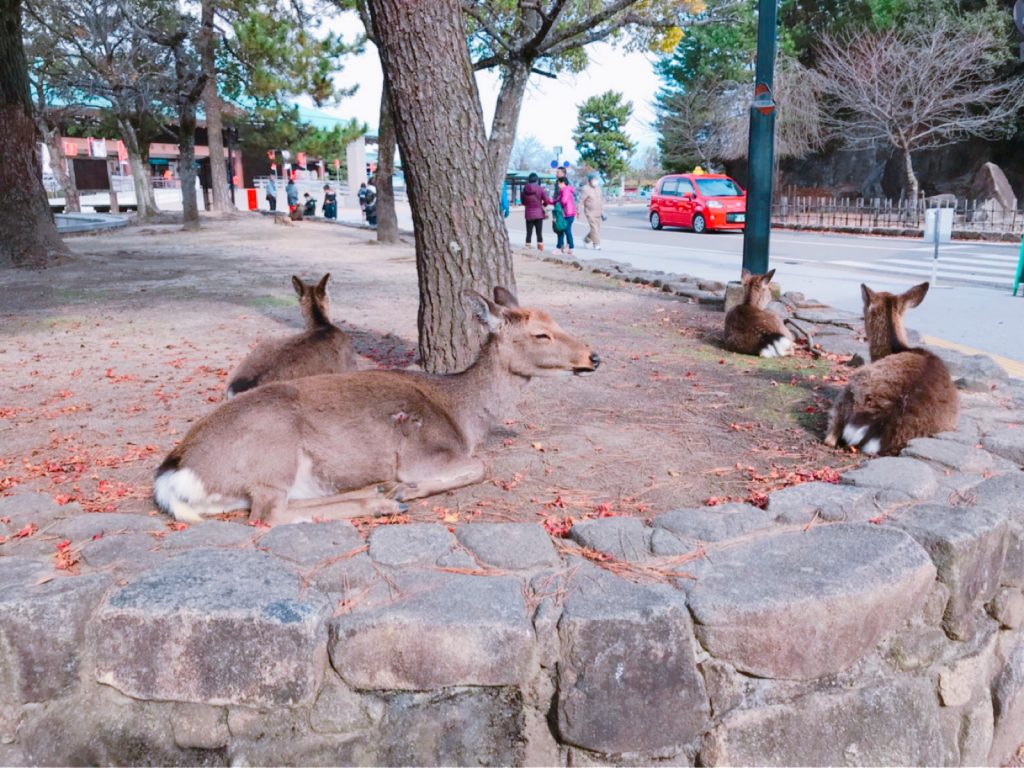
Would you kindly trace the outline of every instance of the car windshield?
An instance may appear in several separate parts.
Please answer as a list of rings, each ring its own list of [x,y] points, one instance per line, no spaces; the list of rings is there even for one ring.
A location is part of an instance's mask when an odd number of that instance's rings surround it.
[[[736,183],[730,179],[694,179],[703,197],[731,197],[742,196],[743,193]]]

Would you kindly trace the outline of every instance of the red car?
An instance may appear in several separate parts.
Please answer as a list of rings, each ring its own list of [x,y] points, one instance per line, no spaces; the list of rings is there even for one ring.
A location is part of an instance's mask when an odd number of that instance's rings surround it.
[[[720,174],[674,174],[660,178],[649,201],[649,218],[652,229],[659,230],[665,227],[684,227],[699,233],[716,230],[743,230],[745,226],[746,193],[732,178]]]

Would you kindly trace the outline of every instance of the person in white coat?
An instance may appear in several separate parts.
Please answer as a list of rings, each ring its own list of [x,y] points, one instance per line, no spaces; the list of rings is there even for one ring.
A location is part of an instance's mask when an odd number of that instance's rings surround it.
[[[600,186],[600,177],[595,173],[591,173],[588,177],[588,182],[580,196],[580,205],[589,227],[589,231],[585,238],[585,243],[595,250],[600,250],[600,231],[603,218],[603,209],[604,203],[603,196]]]

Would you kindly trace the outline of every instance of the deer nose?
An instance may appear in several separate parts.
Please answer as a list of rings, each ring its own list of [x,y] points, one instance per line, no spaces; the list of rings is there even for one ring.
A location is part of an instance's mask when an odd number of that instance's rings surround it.
[[[589,357],[591,363],[593,368],[596,369],[598,368],[601,362],[600,356],[596,352],[592,352]]]

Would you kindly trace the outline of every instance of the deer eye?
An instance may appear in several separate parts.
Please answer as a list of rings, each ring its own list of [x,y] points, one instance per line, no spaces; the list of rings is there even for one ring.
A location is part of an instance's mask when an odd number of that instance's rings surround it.
[[[552,338],[546,333],[541,333],[537,334],[532,335],[535,339],[544,340],[549,340]]]

